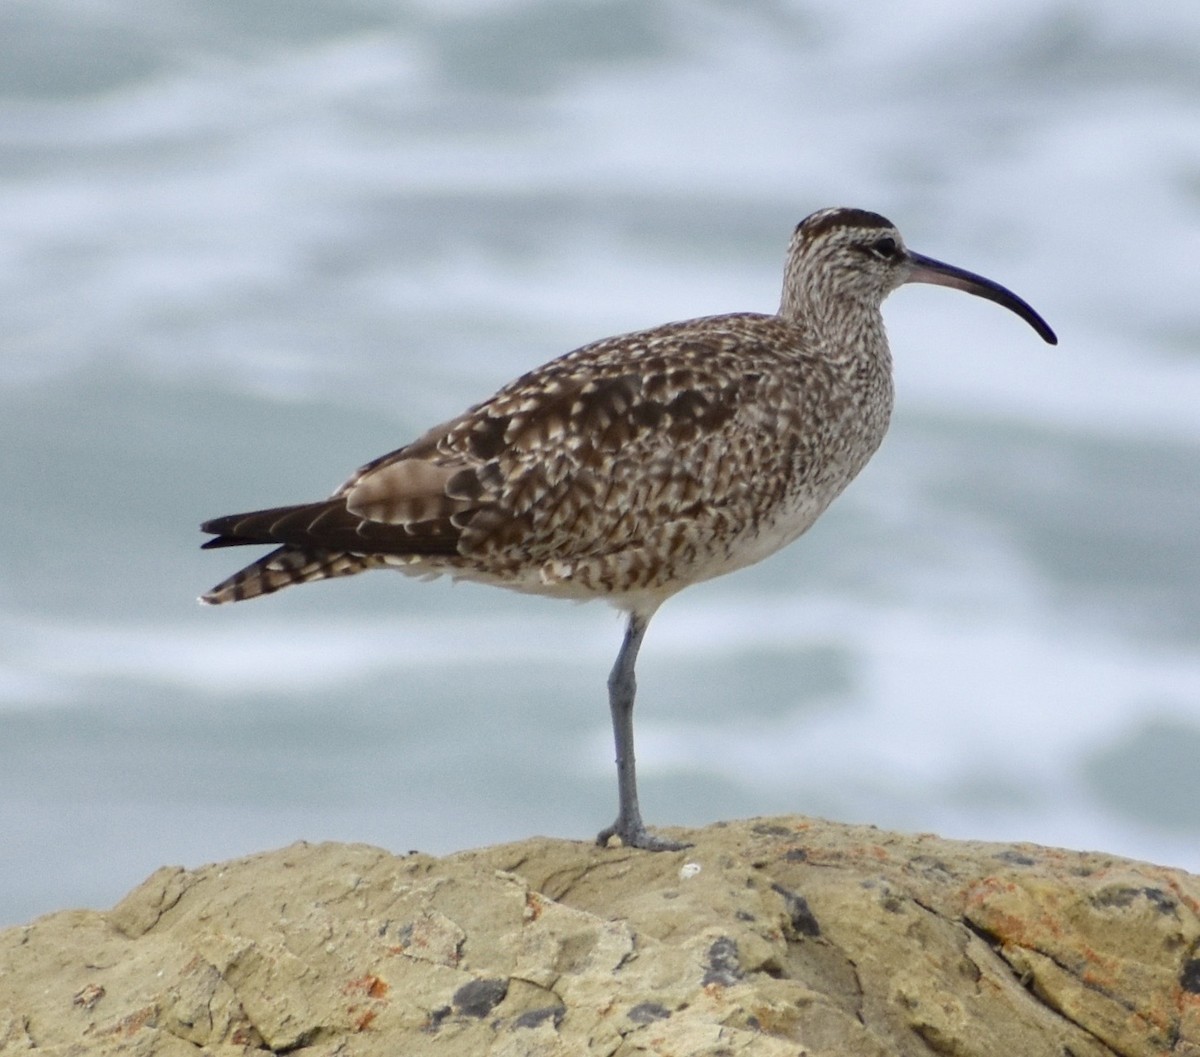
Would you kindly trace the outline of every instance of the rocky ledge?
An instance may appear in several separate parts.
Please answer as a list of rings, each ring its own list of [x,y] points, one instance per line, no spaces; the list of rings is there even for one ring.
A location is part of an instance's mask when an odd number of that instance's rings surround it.
[[[195,870],[162,868],[109,912],[67,911],[0,933],[0,1053],[170,1055],[280,1053],[316,1055],[711,1055],[1102,1057],[1121,1055],[1200,1055],[1200,879],[1185,873],[1107,856],[1027,846],[957,842],[789,817],[724,824],[677,834],[695,843],[687,852],[654,854],[543,838],[440,858],[357,845],[303,844]]]

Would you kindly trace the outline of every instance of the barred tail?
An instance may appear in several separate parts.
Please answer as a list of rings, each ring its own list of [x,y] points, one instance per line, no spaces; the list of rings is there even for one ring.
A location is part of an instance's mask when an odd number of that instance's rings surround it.
[[[217,585],[200,597],[202,603],[213,605],[242,601],[269,594],[290,586],[317,580],[356,574],[381,563],[376,557],[334,551],[304,550],[284,546],[245,567]]]

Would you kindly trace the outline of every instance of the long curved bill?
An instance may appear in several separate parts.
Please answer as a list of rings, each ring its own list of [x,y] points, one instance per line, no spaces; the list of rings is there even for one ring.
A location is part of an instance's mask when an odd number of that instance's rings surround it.
[[[1057,338],[1054,332],[1039,314],[1025,301],[1001,285],[979,275],[910,251],[907,255],[912,267],[906,282],[919,282],[945,286],[961,290],[992,301],[1009,309],[1026,321],[1048,344],[1057,345]]]

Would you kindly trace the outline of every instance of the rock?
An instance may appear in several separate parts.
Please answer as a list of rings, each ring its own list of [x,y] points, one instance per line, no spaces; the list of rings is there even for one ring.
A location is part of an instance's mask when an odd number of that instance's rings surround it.
[[[683,834],[695,846],[681,853],[652,853],[541,839],[438,858],[415,854],[399,857],[365,845],[302,844],[196,870],[161,869],[109,912],[67,911],[0,933],[0,1054],[231,1055],[263,1050],[315,1057],[634,1055],[794,1057],[917,1055],[1021,1057],[1200,1056],[1200,877],[1099,854],[945,840],[793,818],[726,823]]]

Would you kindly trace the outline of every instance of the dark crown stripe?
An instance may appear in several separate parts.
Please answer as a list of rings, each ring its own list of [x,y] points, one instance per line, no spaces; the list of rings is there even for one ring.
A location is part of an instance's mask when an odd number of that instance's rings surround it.
[[[814,238],[831,229],[838,227],[877,228],[891,229],[895,226],[886,218],[874,212],[853,208],[825,210],[811,215],[800,223],[799,228],[809,239]]]

